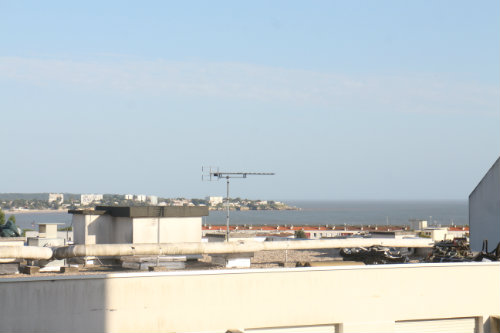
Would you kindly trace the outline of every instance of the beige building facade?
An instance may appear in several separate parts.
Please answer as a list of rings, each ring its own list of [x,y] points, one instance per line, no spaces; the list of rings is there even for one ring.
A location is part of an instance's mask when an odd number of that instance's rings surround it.
[[[133,273],[13,278],[0,279],[0,299],[4,304],[0,313],[0,331],[5,332],[225,332],[231,328],[244,332],[386,332],[421,331],[438,328],[453,332],[498,332],[498,317],[500,313],[500,262],[484,263],[456,263],[416,264],[265,269],[251,269],[188,271],[157,273]]]

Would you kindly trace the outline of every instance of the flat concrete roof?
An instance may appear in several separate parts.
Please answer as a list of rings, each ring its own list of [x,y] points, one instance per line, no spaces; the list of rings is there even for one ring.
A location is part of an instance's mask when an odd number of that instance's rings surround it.
[[[71,210],[68,210],[68,214],[87,215],[102,215],[106,214],[106,211],[99,211],[91,209],[75,209]]]
[[[412,235],[415,233],[411,231],[401,230],[395,230],[393,231],[370,231],[370,234],[375,235],[404,235],[409,234],[407,235]]]
[[[93,210],[73,210],[67,211],[71,214],[92,215],[110,215],[114,217],[128,217],[132,218],[149,217],[195,217],[208,216],[208,206],[98,206]]]

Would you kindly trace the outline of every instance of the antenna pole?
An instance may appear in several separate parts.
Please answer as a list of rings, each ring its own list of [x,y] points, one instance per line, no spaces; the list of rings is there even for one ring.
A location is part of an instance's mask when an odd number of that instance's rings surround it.
[[[226,242],[230,241],[229,240],[230,229],[229,228],[229,189],[229,176],[226,176],[227,183],[227,187],[226,206]]]
[[[217,171],[213,170],[210,166],[206,175],[202,175],[202,180],[205,180],[205,178],[210,181],[214,180],[218,180],[222,178],[226,178],[227,185],[226,186],[226,242],[230,241],[229,240],[230,231],[229,226],[230,222],[229,215],[230,208],[229,207],[229,188],[230,178],[247,178],[248,175],[274,175],[274,173],[266,173],[244,172],[219,172],[217,167]],[[202,174],[205,170],[202,166]]]

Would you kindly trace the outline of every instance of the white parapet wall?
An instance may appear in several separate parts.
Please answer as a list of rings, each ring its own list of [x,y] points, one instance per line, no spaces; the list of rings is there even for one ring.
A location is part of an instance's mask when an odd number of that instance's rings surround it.
[[[229,329],[276,331],[286,328],[298,332],[307,330],[352,332],[359,331],[396,331],[403,326],[419,324],[476,325],[477,331],[488,332],[495,329],[496,316],[500,315],[500,263],[459,263],[415,264],[267,269],[251,269],[190,271],[155,273],[124,273],[104,275],[85,275],[7,278],[0,279],[0,332],[225,332]]]

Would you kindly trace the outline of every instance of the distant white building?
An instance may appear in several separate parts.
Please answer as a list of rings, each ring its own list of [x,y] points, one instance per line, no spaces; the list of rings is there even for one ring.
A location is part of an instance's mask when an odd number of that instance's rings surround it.
[[[186,199],[176,199],[172,200],[172,205],[175,206],[185,206],[189,205],[190,201]]]
[[[64,195],[61,193],[49,193],[48,203],[55,202],[62,203],[64,200]]]
[[[206,201],[208,201],[210,206],[216,206],[218,204],[223,203],[223,197],[221,196],[208,196],[207,198],[206,196]]]
[[[126,194],[125,196],[125,200],[133,200],[134,196],[133,194]]]
[[[448,235],[448,228],[446,227],[428,227],[423,230],[422,233],[426,236],[430,238],[434,241],[451,240],[455,237],[454,236]]]
[[[410,219],[409,222],[410,222],[410,226],[412,230],[422,230],[426,228],[427,228],[427,220],[414,219]]]
[[[452,240],[455,238],[461,238],[466,237],[469,233],[469,227],[427,227],[421,231],[422,234],[432,239],[433,241]]]
[[[81,194],[81,200],[80,200],[82,205],[87,205],[92,203],[93,202],[100,201],[103,199],[103,195],[101,194]]]
[[[135,201],[142,202],[146,202],[147,198],[147,196],[145,195],[137,195],[133,198],[135,198]]]
[[[148,196],[147,198],[150,204],[151,203],[153,205],[157,205],[158,203],[158,197],[156,196]]]

